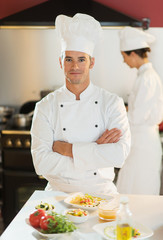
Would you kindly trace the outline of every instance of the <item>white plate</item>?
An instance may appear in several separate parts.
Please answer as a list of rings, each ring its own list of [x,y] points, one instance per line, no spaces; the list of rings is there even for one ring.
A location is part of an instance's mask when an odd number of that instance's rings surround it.
[[[105,223],[97,224],[93,226],[93,229],[104,238],[108,240],[111,240],[116,239],[115,232],[116,223],[114,220],[113,222],[109,222]],[[153,231],[147,227],[141,224],[142,223],[135,222],[134,227],[134,228],[138,229],[139,233],[140,231],[140,236],[135,237],[137,238],[131,238],[137,240],[138,240],[147,238],[153,235]],[[104,229],[108,226],[110,227],[110,231],[107,232],[110,237],[106,236],[104,232]]]
[[[61,237],[65,236],[63,237],[70,236],[75,232],[76,232],[76,230],[73,232],[59,233],[55,233],[47,234],[43,233],[40,231],[38,230],[40,229],[34,228],[34,227],[30,225],[29,220],[30,219],[25,219],[26,222],[32,229],[33,227],[33,231],[34,229],[39,235],[49,238],[53,238],[53,239],[63,236]]]
[[[66,199],[65,197],[64,202],[76,208],[81,208],[87,210],[97,210],[97,206],[84,206],[77,204],[75,204],[71,203],[72,199],[76,197],[78,195],[84,196],[85,194],[81,192],[76,192],[78,193],[70,194]],[[96,197],[98,197],[103,199],[110,200],[114,198],[112,196],[102,195],[92,194],[92,193],[89,195]]]

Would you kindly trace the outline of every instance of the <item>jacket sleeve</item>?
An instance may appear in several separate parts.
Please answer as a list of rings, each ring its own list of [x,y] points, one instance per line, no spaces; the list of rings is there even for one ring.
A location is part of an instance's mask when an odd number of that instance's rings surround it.
[[[130,148],[130,134],[129,125],[128,121],[125,107],[122,99],[117,98],[112,105],[108,107],[105,115],[106,121],[106,129],[119,128],[122,132],[122,136],[117,143],[99,144],[95,142],[89,143],[73,143],[73,155],[75,168],[81,171],[90,170],[101,168],[110,167],[122,167],[123,164],[128,155]]]
[[[128,114],[129,122],[134,125],[140,124],[151,125],[159,124],[162,121],[163,117],[163,107],[162,109],[163,103],[163,97],[162,86],[159,77],[154,73],[152,72],[144,74],[137,79],[137,82],[139,82],[139,85],[137,91],[132,94],[134,94],[134,98],[130,100],[129,105],[129,109]]]
[[[74,166],[72,158],[63,156],[57,153],[52,151],[52,146],[54,139],[54,130],[52,127],[52,123],[48,122],[50,118],[47,118],[46,114],[47,112],[51,115],[51,111],[46,107],[45,111],[43,111],[41,107],[40,109],[37,103],[34,113],[31,130],[32,141],[31,144],[31,150],[33,161],[34,166],[37,174],[40,175],[46,176],[47,175],[53,177],[54,175],[58,175],[64,172],[65,177],[67,172],[68,174],[68,169],[72,169],[73,171]]]

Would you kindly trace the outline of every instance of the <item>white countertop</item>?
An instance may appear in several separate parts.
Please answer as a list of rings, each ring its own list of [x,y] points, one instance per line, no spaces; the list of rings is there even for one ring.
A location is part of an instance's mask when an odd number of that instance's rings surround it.
[[[34,210],[36,205],[40,204],[41,201],[50,203],[54,204],[56,208],[56,212],[61,213],[70,206],[66,205],[63,200],[68,195],[62,192],[40,191],[35,191],[30,198],[23,207],[10,224],[1,236],[0,240],[45,240],[48,238],[41,237],[33,228],[28,225],[25,221]],[[130,203],[130,208],[133,214],[135,220],[150,228],[154,231],[154,235],[147,239],[154,240],[159,240],[163,239],[163,196],[141,195],[128,195]],[[92,212],[90,212],[90,216],[87,222],[78,225],[79,231],[80,232],[77,238],[75,237],[67,238],[65,239],[92,240],[102,240],[103,238],[95,232],[92,228],[94,225],[99,223],[99,221],[96,210]],[[56,239],[61,239],[60,237]]]

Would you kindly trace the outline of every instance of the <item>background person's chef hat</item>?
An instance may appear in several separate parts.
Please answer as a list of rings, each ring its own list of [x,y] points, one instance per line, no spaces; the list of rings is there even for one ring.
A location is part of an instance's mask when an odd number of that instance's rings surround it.
[[[119,34],[120,40],[120,50],[123,51],[127,51],[140,49],[150,47],[149,44],[150,44],[155,41],[155,37],[153,35],[146,33],[142,30],[139,30],[135,28],[131,27],[126,27],[121,30],[120,30]]]
[[[61,15],[57,16],[55,23],[56,28],[58,36],[61,41],[61,52],[68,51],[77,51],[86,53],[91,56],[93,55],[93,52],[95,45],[102,35],[102,29],[100,23],[92,17],[88,15],[78,13],[72,17],[64,16],[66,15]]]

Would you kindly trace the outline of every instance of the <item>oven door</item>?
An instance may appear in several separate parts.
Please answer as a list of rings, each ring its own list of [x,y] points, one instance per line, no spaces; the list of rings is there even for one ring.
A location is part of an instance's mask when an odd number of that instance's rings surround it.
[[[3,199],[2,214],[4,222],[4,226],[7,227],[7,226],[12,220],[25,203],[31,195],[35,190],[42,190],[46,187],[47,181],[44,179],[39,178],[34,172],[22,171],[4,170],[3,173]]]

